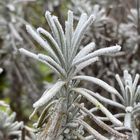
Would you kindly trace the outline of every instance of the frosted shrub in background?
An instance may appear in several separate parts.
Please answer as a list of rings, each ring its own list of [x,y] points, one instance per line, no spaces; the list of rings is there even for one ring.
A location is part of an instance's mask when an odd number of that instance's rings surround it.
[[[11,111],[11,110],[8,104],[7,105],[4,101],[0,101],[0,140],[22,140],[20,139],[27,140],[36,140],[36,135],[35,137],[34,131],[33,129],[26,126],[25,126],[23,122],[16,121],[16,113]]]
[[[38,85],[37,82],[39,83],[39,79],[41,77],[40,72],[38,69],[38,65],[37,67],[32,60],[27,60],[29,59],[24,57],[19,57],[18,52],[18,48],[21,47],[28,48],[32,48],[32,51],[34,45],[30,38],[27,35],[27,33],[25,29],[24,30],[24,25],[29,23],[25,20],[26,16],[25,5],[27,9],[29,8],[27,4],[30,2],[34,2],[35,4],[35,0],[0,0],[0,67],[3,67],[3,74],[1,75],[1,79],[5,78],[4,79],[4,83],[2,83],[2,90],[1,97],[6,97],[10,98],[10,102],[11,108],[15,111],[21,113],[17,113],[17,117],[22,117],[21,116],[27,120],[28,118],[27,114],[25,112],[29,111],[29,106],[31,106],[31,103],[35,101],[37,97],[38,89],[39,84]],[[8,87],[5,91],[5,83],[8,83]],[[27,93],[34,93],[32,96]],[[20,111],[24,108],[24,112]],[[29,68],[30,65],[32,65],[32,68]],[[15,104],[11,103],[15,101]],[[39,74],[35,74],[35,71],[37,73]],[[24,103],[26,102],[27,104]]]

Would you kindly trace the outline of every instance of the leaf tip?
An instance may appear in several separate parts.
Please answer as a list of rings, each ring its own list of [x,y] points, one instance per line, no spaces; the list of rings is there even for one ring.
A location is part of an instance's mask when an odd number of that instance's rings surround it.
[[[119,51],[121,50],[121,46],[117,44],[116,45],[115,47],[117,48],[118,52]]]

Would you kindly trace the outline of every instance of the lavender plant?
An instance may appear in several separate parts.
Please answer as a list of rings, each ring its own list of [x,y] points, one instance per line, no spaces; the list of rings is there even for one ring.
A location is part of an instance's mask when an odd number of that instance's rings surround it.
[[[22,109],[18,110],[16,106],[18,106],[18,108],[21,108],[28,109],[29,104],[24,105],[22,102],[26,102],[24,101],[28,99],[28,103],[33,102],[36,100],[38,91],[37,84],[34,80],[36,79],[40,79],[41,76],[38,69],[32,60],[27,61],[27,58],[23,57],[19,57],[18,52],[18,48],[22,46],[23,48],[31,47],[33,51],[34,50],[33,48],[34,44],[33,43],[29,37],[27,37],[27,34],[24,28],[24,25],[28,23],[25,19],[25,14],[24,9],[27,4],[28,3],[32,1],[32,2],[35,0],[0,0],[0,47],[1,45],[0,52],[0,66],[3,67],[5,75],[5,81],[8,81],[9,88],[5,92],[5,89],[2,94],[4,97],[8,95],[10,97],[11,105],[12,109],[17,112],[20,111],[18,114],[16,115],[23,116],[27,119],[25,114],[21,112]],[[30,93],[34,91],[35,91],[33,95],[28,94],[26,94],[30,96],[29,98],[25,96],[26,95],[22,93]],[[32,64],[33,68],[28,69],[28,73],[27,71],[27,67],[29,68],[30,64],[31,66]],[[14,98],[17,97],[18,95],[19,100],[23,100],[22,101],[15,101],[18,99]],[[35,71],[39,74],[35,76],[34,72]],[[12,102],[15,102],[15,105],[12,104]],[[16,85],[13,83],[17,83]],[[23,59],[24,63],[22,61]]]
[[[22,63],[21,65],[17,62],[16,58],[18,57],[17,54],[18,47],[21,46],[25,47],[33,45],[32,41],[28,38],[27,39],[27,35],[23,28],[24,24],[26,24],[29,22],[25,21],[24,16],[23,9],[24,11],[24,5],[28,3],[26,2],[35,1],[33,0],[19,0],[21,1],[15,0],[6,0],[0,2],[0,38],[1,38],[3,42],[1,44],[2,48],[0,52],[1,61],[1,65],[3,65],[8,72],[7,67],[9,68],[8,62],[6,62],[11,60],[15,61],[13,62],[16,70],[15,71],[19,74],[17,74],[20,80],[22,77],[19,71],[21,70],[19,70],[22,66],[23,71],[21,73],[25,73],[23,74],[27,76],[26,77],[27,80],[30,84],[30,88],[32,87],[35,89],[37,89],[33,83],[31,77],[28,76],[25,71],[27,71],[26,68],[27,63],[25,64]],[[2,60],[4,59],[5,57],[7,61]],[[10,70],[9,71],[9,73],[12,73]],[[32,63],[33,65],[33,62],[29,62]],[[8,57],[7,55],[8,53]]]
[[[34,130],[32,128],[25,126],[23,122],[16,121],[16,113],[11,111],[10,106],[3,101],[0,100],[0,139],[3,140],[22,140],[20,139],[29,140],[36,140],[36,135],[34,134]],[[27,133],[24,133],[25,132]]]
[[[97,17],[96,17],[98,22],[95,22],[91,27],[86,34],[86,40],[87,41],[83,40],[82,44],[85,44],[91,40],[93,40],[96,44],[97,48],[101,48],[104,46],[109,46],[115,44],[120,44],[122,48],[122,52],[121,52],[116,55],[112,57],[108,57],[101,59],[101,61],[93,66],[92,65],[83,71],[87,74],[90,75],[95,75],[100,78],[106,81],[112,85],[114,86],[115,84],[113,80],[112,82],[112,79],[116,72],[120,74],[122,70],[127,69],[132,73],[135,74],[140,70],[139,64],[138,60],[139,60],[139,27],[139,1],[132,1],[134,2],[126,1],[104,1],[108,4],[100,4],[100,2],[96,1],[84,0],[87,2],[81,1],[80,1],[72,2],[72,8],[74,11],[74,15],[77,17],[75,18],[79,17],[79,13],[85,11],[89,15],[98,11],[97,13]],[[96,70],[100,68],[100,71]]]
[[[131,10],[130,8],[130,12],[127,16],[127,23],[121,23],[119,26],[119,30],[120,38],[124,39],[126,40],[124,46],[125,44],[125,48],[130,49],[127,51],[132,51],[132,50],[136,53],[138,49],[138,45],[140,38],[138,28],[139,28],[138,21],[139,17],[137,9],[132,8]],[[134,46],[134,48],[131,47]]]
[[[3,140],[17,139],[17,140],[21,138],[21,135],[22,131],[21,130],[23,126],[23,122],[21,122],[15,121],[16,113],[14,113],[10,114],[10,111],[9,106],[2,101],[0,101],[0,107],[3,106],[7,107],[6,108],[6,110],[4,111],[0,110],[0,139]]]
[[[76,2],[73,0],[71,1],[72,5],[71,3],[71,8],[74,12],[75,18],[78,19],[81,13],[85,13],[89,16],[93,14],[94,16],[95,14],[95,20],[91,27],[89,29],[86,36],[91,37],[91,39],[95,41],[99,38],[104,38],[102,39],[108,40],[103,34],[104,26],[108,25],[106,24],[114,23],[112,17],[111,19],[108,15],[107,17],[107,11],[106,7],[104,7],[101,5],[97,4],[93,4],[91,1],[87,0],[77,0]],[[98,43],[98,42],[99,41],[95,42]]]
[[[29,2],[34,0],[20,0],[22,1],[14,0],[5,0],[0,2],[0,28],[1,26],[0,32],[0,36],[4,41],[4,45],[5,47],[9,47],[16,51],[18,46],[23,44],[24,39],[24,35],[22,34],[24,31],[21,27],[26,23],[27,23],[24,19],[23,6],[24,8],[25,3]]]
[[[131,74],[129,74],[127,70],[124,70],[124,76],[122,81],[120,77],[117,73],[115,77],[117,81],[120,88],[120,92],[119,90],[118,92],[121,96],[123,100],[120,102],[117,100],[113,100],[115,101],[106,98],[102,96],[97,93],[95,93],[88,91],[87,92],[91,93],[92,97],[93,96],[102,102],[103,102],[109,105],[117,107],[121,111],[118,111],[118,115],[122,113],[124,113],[123,122],[121,122],[125,125],[122,127],[115,127],[116,130],[126,130],[124,131],[130,130],[131,132],[132,138],[130,139],[137,140],[139,136],[138,135],[138,130],[136,126],[136,120],[139,114],[139,108],[140,100],[139,102],[140,89],[140,85],[138,85],[139,81],[139,74],[136,74],[136,75],[133,81]]]
[[[101,111],[110,121],[115,127],[123,126],[123,123],[113,115],[110,111],[85,89],[84,90],[80,87],[78,87],[80,82],[85,80],[100,86],[105,90],[114,95],[118,97],[120,101],[124,101],[122,97],[117,90],[98,78],[92,77],[90,76],[78,75],[82,69],[95,62],[99,59],[99,56],[113,54],[120,51],[121,47],[118,45],[101,49],[95,50],[95,44],[96,43],[92,42],[80,49],[81,41],[86,31],[91,25],[94,21],[95,18],[93,14],[89,17],[84,12],[81,16],[76,27],[73,29],[73,12],[68,11],[68,18],[65,24],[65,32],[63,29],[56,16],[53,16],[47,11],[45,15],[52,32],[52,34],[40,27],[36,31],[29,25],[26,26],[27,32],[47,51],[47,55],[42,53],[36,54],[22,48],[18,50],[24,54],[35,59],[40,61],[50,67],[57,75],[58,79],[54,85],[50,88],[45,90],[45,91],[39,100],[34,103],[33,106],[35,109],[33,113],[30,118],[39,110],[43,110],[36,124],[35,125],[38,130],[38,137],[43,140],[70,139],[91,139],[89,138],[84,138],[86,130],[90,138],[105,140],[110,138],[110,136],[107,137],[102,135],[93,128],[84,120],[84,116],[91,114],[87,110],[83,109],[83,104],[80,97],[83,97],[94,106],[92,110],[96,109]],[[96,123],[104,129],[118,138],[122,138],[126,139],[128,137],[126,135],[119,132],[104,123],[99,119],[95,119]],[[81,117],[81,110],[85,111],[85,115]],[[93,114],[89,115],[95,118]]]

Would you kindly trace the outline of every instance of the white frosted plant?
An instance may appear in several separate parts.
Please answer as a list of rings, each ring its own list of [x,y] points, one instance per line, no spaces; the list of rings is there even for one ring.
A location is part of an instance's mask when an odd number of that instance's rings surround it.
[[[2,1],[2,0],[0,2],[0,36],[4,41],[4,46],[7,47],[12,46],[15,51],[17,45],[24,43],[23,42],[23,38],[20,34],[23,30],[21,28],[26,22],[25,20],[24,22],[24,17],[23,8],[24,4],[30,1],[36,1],[34,0],[6,0]]]
[[[82,13],[87,13],[88,16],[89,14],[89,16],[93,14],[95,16],[95,20],[93,24],[94,27],[98,27],[102,26],[102,24],[106,22],[108,20],[109,20],[107,16],[106,17],[106,12],[104,7],[100,7],[102,6],[98,4],[92,4],[91,1],[87,0],[78,0],[76,1],[72,0],[73,7],[72,8],[77,16],[78,13],[80,15]]]
[[[135,122],[136,121],[136,117],[139,115],[140,107],[140,102],[139,97],[140,95],[139,74],[136,74],[134,81],[131,75],[129,74],[127,70],[124,70],[122,81],[119,75],[117,73],[115,77],[119,86],[120,90],[118,92],[116,89],[116,93],[120,95],[118,97],[122,100],[115,100],[109,99],[105,97],[100,95],[99,93],[95,93],[88,90],[83,89],[84,92],[84,90],[87,92],[92,96],[94,97],[103,103],[106,104],[113,106],[119,109],[116,115],[113,116],[117,116],[123,118],[122,124],[124,125],[120,127],[120,126],[115,127],[117,126],[113,127],[117,130],[121,130],[130,131],[133,138],[131,139],[133,140],[137,140],[138,138],[137,130]],[[102,120],[105,121],[109,120],[106,118],[106,119],[103,117],[98,117]]]
[[[109,139],[99,133],[83,120],[85,116],[81,117],[81,113],[82,109],[80,109],[81,105],[83,108],[83,103],[81,103],[81,97],[83,97],[89,101],[94,106],[103,113],[110,121],[114,126],[123,126],[123,123],[118,119],[102,104],[94,97],[89,93],[85,89],[78,87],[80,81],[88,81],[97,85],[98,85],[109,92],[115,95],[123,102],[123,99],[116,89],[115,89],[103,81],[97,78],[89,76],[79,75],[78,77],[78,73],[87,66],[97,61],[101,55],[108,55],[113,54],[120,51],[121,47],[118,45],[97,50],[94,42],[89,43],[80,50],[80,45],[87,28],[89,28],[94,21],[95,18],[92,14],[89,18],[88,15],[84,13],[80,16],[77,26],[73,29],[73,12],[68,10],[68,18],[65,24],[65,29],[64,31],[56,16],[52,16],[48,10],[45,15],[50,28],[51,28],[52,34],[40,27],[36,31],[29,25],[26,26],[27,32],[47,51],[47,55],[40,53],[36,54],[22,48],[18,50],[21,52],[21,53],[40,61],[48,66],[55,72],[58,77],[58,79],[54,85],[50,88],[45,90],[43,94],[37,102],[33,103],[34,111],[30,118],[39,110],[41,110],[41,114],[36,124],[35,125],[38,129],[39,138],[43,140],[48,140],[65,139],[63,140],[82,139],[84,136],[84,129],[91,135],[93,140],[94,137],[98,139],[104,140]],[[126,135],[122,134],[117,131],[106,125],[105,124],[105,129],[118,138],[126,138]],[[101,126],[99,120],[95,121]],[[89,115],[86,111],[85,114]]]
[[[130,10],[130,14],[128,16],[129,21],[137,28],[138,24],[138,18],[139,14],[138,16],[138,10],[133,8],[131,9]]]
[[[20,59],[18,58],[18,54],[17,52],[18,48],[22,46],[22,47],[26,48],[28,46],[33,46],[33,43],[30,38],[27,37],[27,33],[23,27],[24,25],[28,23],[25,19],[24,13],[25,14],[26,13],[24,9],[27,4],[27,3],[35,1],[36,0],[0,0],[0,46],[1,44],[0,52],[0,56],[1,60],[0,61],[1,65],[7,73],[6,76],[7,80],[8,78],[9,83],[11,83],[7,91],[11,99],[12,102],[14,98],[13,94],[19,94],[18,88],[16,88],[12,85],[14,80],[18,81],[18,84],[22,86],[22,91],[28,93],[26,92],[31,92],[31,90],[38,91],[35,83],[33,78],[31,78],[32,73],[33,75],[33,70],[35,70],[39,73],[38,69],[33,62],[34,61],[24,61],[25,57],[20,57]],[[27,67],[30,65],[34,65],[34,69],[28,69],[28,74],[27,71]],[[34,100],[34,99],[36,95],[34,94],[30,99]],[[19,98],[24,96],[26,98],[22,93]],[[24,63],[20,63],[23,59]],[[10,90],[14,90],[12,94]],[[22,105],[22,102],[18,103]]]
[[[136,125],[135,122],[137,112],[139,115],[140,105],[139,107],[140,102],[139,98],[140,94],[140,88],[139,79],[140,75],[138,74],[137,73],[134,79],[132,79],[132,77],[128,72],[127,70],[124,70],[123,79],[122,81],[117,73],[116,78],[116,79],[120,88],[120,92],[119,92],[120,94],[123,98],[123,102],[121,103],[124,107],[124,109],[123,109],[125,113],[124,120],[124,126],[125,128],[130,130],[132,131],[133,139],[138,139],[137,128],[134,126]]]
[[[138,10],[133,8],[134,9],[130,9],[130,12],[127,16],[127,23],[121,23],[119,26],[119,34],[121,35],[120,38],[121,39],[125,39],[125,47],[129,48],[131,52],[133,48],[133,50],[137,51],[138,47],[138,44],[140,40],[139,29],[139,23],[138,18],[140,18],[138,14]]]
[[[20,139],[29,140],[36,140],[36,135],[34,133],[33,129],[30,128],[26,126],[25,127],[22,121],[20,122],[16,121],[16,114],[15,112],[11,112],[10,107],[8,104],[1,100],[0,101],[0,140],[22,140]],[[23,132],[22,133],[23,127],[25,131],[28,132],[28,135],[25,134],[25,135],[22,134]],[[4,71],[2,70],[4,69],[0,68],[0,74]]]
[[[16,113],[11,111],[10,106],[6,103],[4,101],[0,100],[0,140],[22,140],[20,139],[29,140],[36,140],[35,130],[29,127],[25,126],[23,122],[16,121]],[[24,131],[26,133],[23,133],[23,129]]]
[[[6,109],[5,110],[1,110],[0,108],[0,140],[20,140],[21,138],[22,131],[21,130],[23,127],[23,122],[21,122],[15,121],[16,115],[16,113],[9,113],[11,112],[9,107],[5,102],[1,101],[0,102],[0,107],[6,107]]]
[[[89,0],[76,0],[78,1],[70,0],[72,1],[72,4],[71,8],[74,12],[76,20],[77,19],[78,19],[81,13],[85,13],[89,16],[93,14],[95,16],[95,20],[88,32],[88,35],[91,36],[92,34],[94,38],[96,35],[97,39],[99,37],[103,37],[102,33],[100,32],[104,30],[104,26],[108,23],[114,23],[114,20],[111,18],[107,16],[106,11],[106,7],[101,6],[103,5],[93,3]],[[105,35],[104,38],[102,39],[105,39]]]

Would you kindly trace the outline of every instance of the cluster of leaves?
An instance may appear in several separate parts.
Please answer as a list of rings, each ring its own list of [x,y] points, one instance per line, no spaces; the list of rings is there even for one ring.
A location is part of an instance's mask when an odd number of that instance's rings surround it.
[[[126,89],[122,94],[112,87],[103,81],[97,78],[89,76],[79,75],[81,76],[76,76],[79,72],[87,66],[97,61],[101,55],[107,55],[115,53],[120,51],[121,47],[118,45],[110,47],[99,49],[95,51],[95,43],[93,42],[89,43],[81,49],[79,49],[81,41],[85,32],[95,20],[93,14],[88,18],[87,14],[83,13],[80,17],[79,21],[75,29],[73,29],[73,14],[70,10],[68,13],[68,18],[65,24],[65,31],[63,31],[62,27],[57,18],[58,17],[53,16],[47,11],[45,15],[52,32],[52,35],[47,31],[40,27],[36,31],[29,25],[25,26],[28,32],[48,53],[48,55],[40,54],[35,54],[22,48],[18,50],[24,54],[28,56],[38,60],[47,65],[58,75],[58,80],[51,88],[46,90],[38,101],[33,104],[33,106],[35,109],[31,117],[41,108],[44,108],[35,126],[39,129],[43,130],[39,136],[42,139],[54,140],[55,139],[78,139],[76,138],[84,139],[84,130],[88,131],[89,135],[88,137],[99,139],[108,139],[90,126],[84,119],[85,116],[90,116],[99,126],[107,131],[107,132],[112,135],[107,137],[112,138],[122,138],[126,139],[130,136],[121,133],[116,130],[121,128],[126,130],[128,129],[132,130],[131,127],[124,126],[127,124],[131,117],[130,113],[133,109],[136,100],[133,101],[132,97],[128,95],[128,86],[135,86],[131,94],[133,94],[137,97],[139,93],[139,88],[140,87],[136,88],[138,81],[139,75],[137,75],[133,84],[132,79],[126,70],[124,73],[125,77]],[[95,93],[88,89],[79,87],[79,82],[85,80],[98,85],[116,97],[118,97],[118,101],[122,102],[122,104],[112,100],[103,97],[97,93]],[[124,120],[127,123],[122,122],[110,111],[101,103],[98,100],[102,101],[122,109],[122,110],[126,111],[126,116],[122,113],[117,114],[118,117],[125,116]],[[81,102],[81,97],[83,97],[87,100],[92,103],[95,107],[91,108],[101,111],[106,117],[98,117],[92,114],[88,109],[83,106],[85,104]],[[106,118],[114,125],[112,127],[106,124],[101,120]],[[124,88],[118,75],[116,75],[119,85],[121,82],[121,89]]]
[[[10,98],[10,103],[11,107],[14,111],[18,112],[17,117],[23,119],[28,120],[28,115],[24,114],[26,113],[21,112],[22,109],[27,110],[27,112],[29,112],[27,108],[31,105],[31,101],[32,102],[39,96],[37,96],[39,84],[39,82],[37,86],[37,79],[40,80],[38,79],[42,76],[39,72],[38,68],[32,60],[28,60],[27,58],[23,57],[19,57],[18,48],[21,47],[28,48],[30,47],[34,52],[34,46],[33,42],[28,36],[26,31],[24,27],[28,22],[25,20],[24,9],[28,2],[33,2],[33,0],[1,0],[0,3],[0,65],[3,69],[3,74],[2,72],[1,77],[4,77],[3,83],[1,83],[1,92],[2,92],[0,96],[2,98]],[[28,104],[23,105],[23,103],[28,100]],[[35,94],[31,96],[32,92],[36,93]],[[38,75],[34,74],[38,72]]]
[[[36,137],[32,129],[28,127],[25,126],[23,122],[14,121],[16,120],[16,114],[15,112],[11,113],[11,111],[9,107],[9,105],[2,101],[0,101],[0,110],[1,108],[0,113],[0,139],[3,140],[22,140],[20,139],[29,140],[35,140],[36,138]],[[26,133],[28,135],[25,135],[24,131],[28,132],[28,134]]]
[[[104,69],[100,67],[106,65],[107,65],[113,61],[114,65],[109,65],[107,69],[99,73],[96,71],[97,75],[102,76],[101,74],[107,75],[109,76],[114,75],[114,72],[121,73],[120,69],[121,70],[127,69],[129,70],[134,74],[140,70],[139,67],[138,59],[140,58],[139,55],[140,50],[139,43],[139,17],[140,19],[139,12],[139,1],[135,1],[131,2],[132,1],[121,2],[117,0],[118,1],[109,1],[103,0],[105,1],[101,3],[97,1],[84,0],[80,1],[80,0],[76,2],[72,1],[71,8],[74,12],[76,16],[76,18],[78,18],[80,14],[84,12],[88,14],[90,17],[91,13],[96,15],[96,21],[92,26],[87,33],[86,42],[90,40],[94,40],[97,46],[97,47],[101,48],[103,46],[109,46],[115,44],[120,44],[122,48],[122,52],[115,57],[106,60],[106,59],[102,60],[101,64],[96,66],[100,68],[98,69]],[[93,69],[92,73],[95,73],[94,67]],[[125,59],[121,59],[124,58],[125,56]]]

